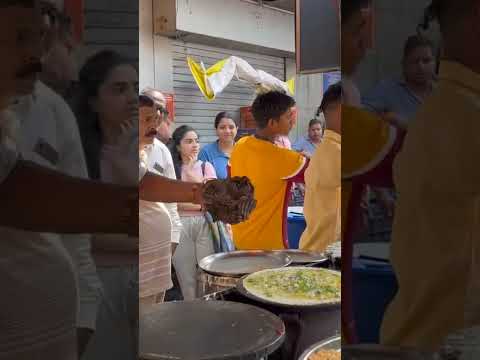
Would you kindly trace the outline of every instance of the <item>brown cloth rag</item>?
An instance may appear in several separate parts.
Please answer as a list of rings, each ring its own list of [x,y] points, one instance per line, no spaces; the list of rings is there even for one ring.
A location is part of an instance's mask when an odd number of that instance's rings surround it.
[[[223,180],[215,179],[208,181],[203,187],[203,195],[205,207],[212,217],[214,221],[221,221],[230,224],[237,224],[248,219],[249,216],[256,206],[256,201],[254,198],[254,188],[248,177],[235,177]]]

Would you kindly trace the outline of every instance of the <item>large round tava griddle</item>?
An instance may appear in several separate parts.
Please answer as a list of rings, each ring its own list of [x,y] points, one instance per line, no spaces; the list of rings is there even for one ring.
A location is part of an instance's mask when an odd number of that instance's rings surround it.
[[[340,336],[336,336],[319,342],[315,344],[310,347],[300,356],[299,360],[309,360],[310,356],[321,350],[334,350],[340,352],[341,352],[341,338]]]
[[[261,270],[284,267],[290,265],[291,261],[290,257],[286,254],[272,251],[252,250],[250,251],[237,251],[213,254],[202,259],[199,263],[199,267],[204,271],[211,274],[219,276],[223,276],[238,277],[256,272]]]
[[[326,257],[325,254],[303,250],[295,249],[287,249],[283,250],[274,250],[274,252],[282,253],[288,255],[291,259],[291,264],[303,265],[310,264],[319,264],[328,261],[327,255]]]
[[[271,354],[281,346],[285,338],[285,328],[283,322],[275,315],[263,309],[240,303],[224,301],[196,301],[169,302],[155,305],[147,314],[141,317],[139,343],[140,359],[151,360],[156,359],[207,360],[258,360]]]
[[[260,297],[248,291],[244,285],[244,280],[249,276],[247,275],[238,280],[236,286],[236,290],[241,294],[246,297],[259,303],[277,307],[292,309],[301,309],[299,310],[308,309],[327,308],[336,307],[340,306],[341,298],[335,299],[331,301],[327,301],[316,304],[289,304],[271,300],[263,297]],[[320,271],[329,272],[336,275],[341,276],[341,273],[337,271],[307,267],[289,267],[291,268],[277,269],[272,269],[272,271],[285,271],[295,269],[306,269],[314,271]]]

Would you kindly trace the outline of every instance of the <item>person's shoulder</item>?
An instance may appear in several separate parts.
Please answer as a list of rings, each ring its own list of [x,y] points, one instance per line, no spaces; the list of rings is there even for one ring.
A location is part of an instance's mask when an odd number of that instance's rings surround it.
[[[231,165],[236,164],[240,161],[245,161],[246,157],[247,159],[251,153],[256,151],[255,140],[259,141],[252,135],[248,135],[241,138],[237,140],[231,153],[229,162]]]
[[[37,81],[35,88],[35,96],[42,101],[43,101],[54,106],[57,106],[65,104],[66,106],[66,101],[57,93],[51,88],[47,85],[41,81]]]
[[[193,167],[195,169],[198,171],[198,170],[206,167],[209,162],[207,161],[203,161],[199,159],[198,159]]]
[[[60,107],[64,106],[69,107],[61,96],[56,93],[56,92],[41,81],[37,81],[34,86],[34,90],[31,94],[25,95],[19,97],[14,105],[12,105],[12,110],[16,112],[21,115],[24,112],[34,111],[35,112],[39,111],[43,112],[47,109],[54,110]]]
[[[380,81],[379,84],[380,86],[385,87],[395,87],[402,86],[405,82],[401,78],[395,77],[389,77],[391,78],[386,78]]]
[[[346,78],[342,78],[342,95],[343,103],[352,105],[356,106],[360,106],[362,100],[361,99],[361,95],[359,90],[355,83],[348,77],[344,77]]]
[[[207,161],[200,161],[200,166],[208,167],[212,169],[215,169],[214,165],[211,162]]]
[[[291,161],[301,161],[304,157],[301,153],[294,149],[291,149],[285,148],[272,144],[273,146],[266,148],[265,155],[269,158],[274,158],[279,160],[283,159]]]
[[[282,144],[285,148],[290,149],[292,148],[292,145],[290,140],[289,137],[284,135],[280,137],[280,140]]]
[[[439,131],[438,127],[442,124],[442,129],[444,124],[450,129],[457,131],[469,128],[465,125],[471,121],[475,124],[478,124],[478,103],[474,96],[470,96],[469,92],[450,83],[443,83],[435,89],[432,93],[422,104],[418,109],[411,121],[412,125],[417,122],[421,124],[430,124],[427,126],[434,126],[428,131]],[[452,119],[457,119],[463,118],[462,127],[456,126],[451,127]]]
[[[66,121],[76,118],[70,106],[65,99],[51,88],[39,80],[36,85],[35,92],[35,96],[36,98],[35,103],[48,107],[54,111],[57,115],[59,117]]]
[[[374,97],[389,95],[393,91],[400,89],[402,86],[402,81],[398,79],[392,78],[387,78],[380,81],[373,86],[370,90],[366,91],[364,96],[362,96],[362,100],[367,99]]]
[[[292,147],[294,148],[297,147],[301,147],[305,145],[306,144],[308,140],[308,136],[306,135],[304,135],[300,137],[293,143]]]
[[[170,155],[170,151],[166,145],[164,143],[157,139],[154,139],[151,149],[152,153],[168,157]]]
[[[242,151],[242,150],[250,148],[256,141],[257,140],[253,135],[249,135],[241,138],[235,143],[233,151],[234,152]]]
[[[387,78],[379,81],[377,85],[373,88],[378,89],[392,89],[401,87],[404,83],[402,80],[397,78],[391,77],[392,78]]]
[[[216,178],[217,176],[215,167],[211,162],[207,161],[203,161],[199,160],[196,165],[197,168],[197,166],[201,168],[201,172],[205,178]]]
[[[212,142],[208,143],[203,146],[204,149],[216,149],[217,147],[217,141]]]
[[[253,135],[248,135],[240,138],[236,143],[236,145],[241,145],[249,143],[256,140],[255,136]]]
[[[364,108],[360,107],[344,105],[342,107],[342,126],[344,120],[348,124],[353,123],[357,127],[359,132],[364,130],[368,131],[370,129],[363,129],[362,126],[367,126],[372,124],[376,125],[380,123],[384,123],[381,117],[374,113]]]
[[[160,150],[165,151],[169,151],[168,147],[161,141],[155,138],[153,142],[153,147]]]
[[[201,153],[204,153],[209,154],[213,153],[217,151],[217,142],[213,142],[211,143],[205,144],[201,149]]]
[[[379,116],[364,109],[348,106],[342,106],[342,131],[346,144],[348,145],[347,150],[354,151],[364,150],[369,147],[369,145],[381,143],[390,141],[388,139],[396,137],[396,130]],[[352,147],[351,144],[359,144],[360,148],[356,146]]]
[[[340,149],[341,143],[341,135],[331,130],[326,129],[322,142],[317,146],[317,150],[319,148],[324,149],[322,148],[327,148]],[[318,151],[313,152],[317,154]]]

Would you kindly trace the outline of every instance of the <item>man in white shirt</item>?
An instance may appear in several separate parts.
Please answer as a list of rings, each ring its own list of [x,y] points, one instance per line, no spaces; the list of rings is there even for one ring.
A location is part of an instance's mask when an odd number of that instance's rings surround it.
[[[151,202],[141,200],[139,204],[139,230],[140,234],[139,249],[139,277],[140,287],[139,296],[141,314],[148,312],[150,307],[157,302],[162,302],[166,291],[172,287],[171,274],[171,258],[172,252],[179,241],[182,227],[176,204],[166,204],[159,202]],[[140,164],[143,172],[147,171],[154,174],[175,179],[175,172],[172,157],[167,147],[156,138],[159,123],[165,120],[165,104],[162,97],[152,95],[153,90],[149,90],[140,94],[139,134]]]
[[[46,358],[53,359],[74,359],[75,331],[74,325],[78,299],[73,265],[70,257],[61,243],[37,233],[23,231],[2,227],[0,231],[2,246],[0,253],[0,277],[8,296],[0,296],[0,307],[2,311],[0,325],[0,359],[10,359]],[[37,10],[33,4],[21,4],[15,3],[0,10],[10,13],[10,18],[14,15],[23,15],[29,19],[15,19],[16,24],[8,24],[9,19],[2,16],[2,33],[6,33],[10,38],[2,38],[2,53],[16,52],[20,45],[9,47],[13,39],[18,39],[18,34],[27,34],[24,40],[23,51],[24,58],[18,57],[19,67],[23,67],[21,86],[16,88],[15,95],[27,95],[33,90],[36,74],[40,68],[41,46],[41,37],[38,33],[39,23],[34,23],[30,29],[29,25],[37,18]],[[58,161],[58,154],[50,147],[39,144],[38,151],[53,161]],[[19,28],[14,38],[8,31],[8,27]],[[48,283],[49,279],[55,279],[55,284]],[[32,179],[32,187],[36,186]],[[40,111],[37,116],[42,116]],[[31,198],[32,202],[38,201]]]
[[[38,80],[33,95],[23,97],[14,108],[21,125],[19,144],[19,151],[24,159],[62,172],[69,175],[81,178],[88,178],[85,161],[75,118],[69,107],[59,95]],[[91,256],[90,235],[85,234],[75,235],[41,234],[42,237],[46,237],[63,244],[72,258],[77,277],[79,293],[79,310],[77,322],[78,333],[83,339],[82,343],[88,339],[86,334],[94,332],[97,311],[99,303],[101,283],[97,275],[95,265]]]
[[[167,139],[171,139],[171,127],[172,123],[168,117],[166,110],[166,100],[161,92],[152,88],[146,88],[141,92],[141,96],[145,96],[152,100],[157,110],[160,120],[160,124],[157,129],[157,133],[148,155],[148,171],[176,180],[176,176],[172,157],[170,152],[166,145],[157,138]],[[165,203],[169,213],[172,223],[172,254],[179,242],[182,226],[176,203]]]
[[[19,151],[24,159],[56,170],[71,176],[88,179],[87,169],[76,120],[71,110],[62,97],[40,81],[36,81],[34,93],[20,98],[14,109],[20,122],[20,128]],[[78,284],[79,306],[77,326],[79,352],[82,352],[94,330],[100,298],[101,283],[97,275],[95,265],[91,255],[90,235],[85,234],[75,235],[41,234],[40,236],[48,238],[60,243],[66,248],[73,262]],[[63,30],[55,27],[48,28],[52,39],[43,62],[47,57],[49,62],[55,63],[55,55],[52,51],[62,45],[62,37],[54,33]],[[49,13],[50,18],[49,22],[54,22],[55,15],[59,16],[63,6],[63,1],[44,0],[40,3],[51,6]]]
[[[166,145],[157,139],[153,139],[153,143],[147,151],[148,155],[147,167],[150,172],[167,177],[176,181],[175,169],[173,166],[172,156]],[[180,234],[182,231],[182,223],[178,214],[177,205],[176,203],[165,203],[172,222],[172,237],[171,241],[174,248],[180,242]]]
[[[175,180],[176,178],[172,157],[168,148],[162,142],[155,138],[153,143],[147,152],[148,156],[147,166],[149,172],[167,177]],[[182,228],[182,224],[178,212],[176,203],[164,203],[169,213],[172,224],[171,243],[172,241],[172,253],[179,242]]]

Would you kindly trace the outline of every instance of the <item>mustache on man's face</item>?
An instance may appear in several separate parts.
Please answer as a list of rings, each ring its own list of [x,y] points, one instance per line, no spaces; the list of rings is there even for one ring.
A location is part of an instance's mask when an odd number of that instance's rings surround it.
[[[17,72],[16,77],[18,78],[22,78],[39,73],[42,71],[42,66],[41,62],[34,62],[25,66]]]
[[[155,129],[151,129],[144,135],[148,137],[153,137],[157,135],[158,133],[159,132]]]

